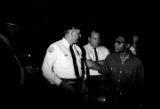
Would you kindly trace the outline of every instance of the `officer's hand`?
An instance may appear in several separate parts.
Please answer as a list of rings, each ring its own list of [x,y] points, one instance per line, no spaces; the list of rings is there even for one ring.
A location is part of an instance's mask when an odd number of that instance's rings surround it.
[[[85,82],[83,80],[82,84],[82,88],[81,92],[85,94],[89,93],[88,92],[88,88]]]
[[[73,86],[68,83],[64,81],[62,81],[60,85],[60,86],[68,91],[73,91],[75,89],[72,87]]]
[[[86,100],[88,99],[88,88],[85,82],[83,80],[82,85],[82,90],[81,91],[83,99]]]

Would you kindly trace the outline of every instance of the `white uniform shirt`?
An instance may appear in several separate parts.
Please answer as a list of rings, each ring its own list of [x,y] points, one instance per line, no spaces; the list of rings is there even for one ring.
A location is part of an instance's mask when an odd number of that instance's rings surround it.
[[[89,42],[88,44],[84,45],[84,47],[86,54],[86,59],[89,59],[95,61],[96,59],[95,52],[94,54],[94,49],[90,44]],[[97,53],[99,62],[100,60],[104,60],[109,53],[110,53],[108,49],[107,48],[103,46],[100,46],[96,48]],[[97,70],[89,69],[90,76],[91,75],[101,75]]]
[[[66,79],[75,79],[76,77],[74,70],[73,62],[72,57],[70,52],[69,47],[70,46],[68,42],[63,38],[63,39],[54,43],[50,45],[47,51],[43,62],[42,69],[44,77],[46,77],[51,84],[54,84],[59,85],[61,82],[62,81],[61,78]],[[76,57],[77,63],[78,68],[80,77],[82,76],[81,63],[81,58],[82,53],[80,48],[76,45],[74,43],[73,48],[74,52]]]

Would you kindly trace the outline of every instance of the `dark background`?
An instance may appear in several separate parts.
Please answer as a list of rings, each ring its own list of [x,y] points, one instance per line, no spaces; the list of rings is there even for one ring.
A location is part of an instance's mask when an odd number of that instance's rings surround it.
[[[123,35],[127,35],[130,37],[134,34],[139,36],[138,47],[138,57],[139,55],[144,62],[144,56],[145,58],[144,50],[146,46],[144,46],[144,42],[146,39],[148,32],[146,28],[148,24],[148,8],[144,2],[141,3],[133,1],[129,2],[121,2],[123,1],[118,2],[114,1],[112,2],[108,2],[104,0],[86,1],[77,0],[73,1],[47,0],[1,0],[0,5],[0,22],[2,25],[7,22],[12,22],[18,25],[19,28],[17,32],[19,32],[15,38],[15,42],[14,47],[19,57],[24,56],[24,54],[30,53],[33,61],[37,66],[41,67],[42,62],[46,51],[48,46],[52,43],[62,38],[65,30],[74,26],[81,25],[80,29],[81,29],[82,38],[79,42],[80,45],[83,45],[87,43],[87,36],[90,35],[91,30],[95,30],[99,32],[101,36],[102,45],[106,46],[112,53],[113,49],[113,42],[115,37],[120,34]]]
[[[148,12],[148,8],[146,7],[145,3],[135,2],[121,2],[123,1],[118,2],[112,1],[114,2],[108,2],[104,0],[86,1],[69,1],[37,0],[1,0],[0,5],[0,23],[2,24],[8,22],[12,22],[19,25],[18,35],[15,38],[15,45],[17,54],[23,54],[29,52],[33,55],[35,60],[36,60],[37,64],[41,65],[45,52],[47,48],[51,43],[60,39],[63,37],[64,30],[77,24],[81,24],[81,31],[82,37],[80,41],[79,40],[80,45],[87,43],[87,37],[93,29],[101,33],[102,44],[112,51],[113,47],[113,41],[115,37],[119,34],[126,35],[130,36],[134,34],[139,36],[138,48],[140,53],[139,54],[144,61],[144,48],[145,50],[144,42],[146,39],[146,34],[148,34],[146,30],[148,23],[147,17],[149,16]]]
[[[113,49],[113,42],[115,37],[120,34],[130,36],[134,34],[139,36],[138,49],[138,56],[143,60],[145,70],[145,74],[151,74],[150,77],[152,78],[158,68],[152,69],[150,68],[152,63],[155,63],[155,57],[151,55],[147,55],[154,50],[149,46],[152,45],[156,39],[153,41],[149,39],[151,43],[144,45],[144,43],[147,39],[148,32],[148,27],[151,19],[147,19],[150,17],[149,12],[152,5],[146,5],[145,2],[134,2],[136,1],[124,2],[120,1],[118,2],[112,1],[114,2],[109,2],[106,0],[83,1],[81,0],[77,1],[77,0],[72,1],[48,0],[0,0],[0,23],[2,24],[6,22],[14,22],[19,25],[19,29],[18,34],[15,38],[15,49],[20,58],[24,56],[24,54],[30,53],[32,56],[32,63],[40,68],[46,51],[49,44],[58,40],[62,38],[64,30],[73,25],[81,24],[81,28],[82,38],[79,42],[80,45],[87,43],[87,37],[92,29],[96,30],[100,32],[102,44],[112,51]],[[144,49],[147,49],[149,53],[145,54]],[[152,39],[155,38],[151,36]],[[153,86],[157,84],[156,82]],[[147,59],[144,58],[147,57]]]

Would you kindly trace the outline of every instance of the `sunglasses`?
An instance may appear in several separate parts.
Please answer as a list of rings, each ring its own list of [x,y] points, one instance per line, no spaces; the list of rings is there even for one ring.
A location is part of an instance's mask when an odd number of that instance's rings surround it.
[[[122,43],[126,43],[123,41],[116,41],[115,43],[121,44]]]

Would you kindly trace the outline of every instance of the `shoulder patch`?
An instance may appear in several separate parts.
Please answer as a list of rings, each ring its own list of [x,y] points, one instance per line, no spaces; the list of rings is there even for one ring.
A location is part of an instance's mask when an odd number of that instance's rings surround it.
[[[49,47],[47,51],[47,52],[52,53],[54,51],[54,47]]]

